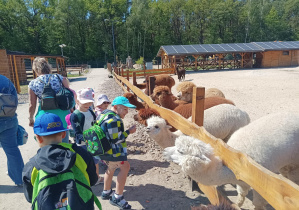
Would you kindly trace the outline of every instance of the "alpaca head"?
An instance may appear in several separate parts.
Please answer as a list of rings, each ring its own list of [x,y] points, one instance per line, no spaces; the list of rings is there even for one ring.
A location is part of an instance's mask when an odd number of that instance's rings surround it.
[[[171,94],[171,92],[168,86],[158,86],[156,87],[155,87],[153,91],[152,98],[154,101],[159,100],[159,98],[162,94],[166,94],[167,95]]]
[[[157,116],[151,116],[147,121],[147,126],[146,131],[149,135],[150,137],[154,139],[167,132],[171,132],[168,130],[172,127],[168,125],[167,125],[166,121],[162,118]]]
[[[140,109],[138,112],[138,114],[134,115],[134,120],[139,122],[139,123],[144,125],[147,126],[147,124],[146,120],[150,118],[152,116],[160,116],[159,112],[154,109],[150,108],[145,108],[147,109]]]
[[[181,83],[177,86],[178,95],[177,96],[179,100],[181,100],[191,103],[192,101],[193,87],[197,87],[196,86],[193,82],[186,81]]]
[[[205,98],[213,97],[217,96],[215,97],[220,97],[225,98],[225,96],[222,91],[216,88],[208,88],[205,92]]]
[[[131,104],[132,104],[136,103],[137,99],[137,98],[134,94],[127,92],[128,93],[124,93],[123,96],[128,99]]]

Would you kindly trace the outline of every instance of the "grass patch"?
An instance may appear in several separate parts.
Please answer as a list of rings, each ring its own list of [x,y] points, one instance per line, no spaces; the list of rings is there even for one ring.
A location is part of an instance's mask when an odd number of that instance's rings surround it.
[[[27,94],[28,92],[28,85],[20,85],[21,92],[18,94]]]
[[[68,74],[67,77],[75,77],[84,76],[81,74],[82,75],[77,74]]]

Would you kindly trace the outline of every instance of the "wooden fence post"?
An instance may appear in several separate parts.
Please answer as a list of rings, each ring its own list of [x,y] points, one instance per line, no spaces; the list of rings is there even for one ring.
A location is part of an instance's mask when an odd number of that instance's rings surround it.
[[[136,72],[133,72],[133,85],[136,86],[137,84],[136,76]]]
[[[129,70],[127,68],[126,72],[127,76],[127,80],[129,81]],[[129,93],[130,89],[127,85],[127,90]]]
[[[150,76],[149,79],[149,88],[148,93],[150,96],[153,92],[154,87],[155,89],[155,77],[154,76]]]

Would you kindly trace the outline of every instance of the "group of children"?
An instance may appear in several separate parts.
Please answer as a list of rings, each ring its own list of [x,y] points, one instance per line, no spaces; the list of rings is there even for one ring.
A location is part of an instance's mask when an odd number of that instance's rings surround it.
[[[37,153],[26,165],[22,174],[26,199],[33,204],[33,209],[93,209],[94,201],[100,209],[100,204],[96,196],[94,196],[90,186],[104,183],[103,191],[101,197],[104,200],[110,200],[111,204],[122,209],[131,209],[131,205],[124,199],[123,192],[130,165],[127,160],[127,150],[126,139],[128,135],[136,132],[136,125],[132,126],[128,130],[124,130],[124,125],[122,120],[128,112],[128,108],[137,108],[129,103],[128,99],[122,96],[116,97],[112,103],[111,110],[106,109],[111,103],[107,96],[102,94],[98,96],[95,106],[94,93],[91,87],[77,91],[76,96],[76,107],[65,119],[68,125],[68,129],[65,129],[61,120],[57,115],[50,113],[46,113],[36,118],[34,125],[34,132],[40,148]],[[100,118],[104,118],[101,128],[105,131],[105,135],[110,141],[112,149],[100,157],[92,157],[88,152],[83,137],[83,132],[91,127],[94,123],[98,123]],[[75,144],[60,143],[69,129],[73,130]],[[114,172],[118,167],[120,170],[116,182],[116,190],[111,190],[111,185]],[[99,174],[99,160],[107,165],[107,169],[103,178]],[[53,204],[54,199],[57,203]]]
[[[86,150],[86,146],[83,137],[83,132],[88,129],[96,122],[103,111],[106,110],[111,103],[107,96],[103,94],[100,94],[97,99],[96,106],[94,106],[94,92],[92,88],[81,89],[81,90],[77,91],[76,96],[76,109],[70,114],[66,116],[66,121],[70,130],[73,134],[74,140],[77,145],[80,146]],[[104,177],[99,176],[99,164],[100,162],[98,158],[94,158],[96,168],[96,172],[98,176],[98,180],[95,185],[97,185],[104,182]]]

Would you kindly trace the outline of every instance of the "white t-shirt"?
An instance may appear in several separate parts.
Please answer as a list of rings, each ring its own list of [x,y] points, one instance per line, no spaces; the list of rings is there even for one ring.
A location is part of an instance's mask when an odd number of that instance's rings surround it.
[[[92,126],[92,122],[94,121],[94,118],[90,111],[86,111],[88,112],[82,112],[80,113],[84,114],[85,118],[83,130],[84,131],[88,129]]]

